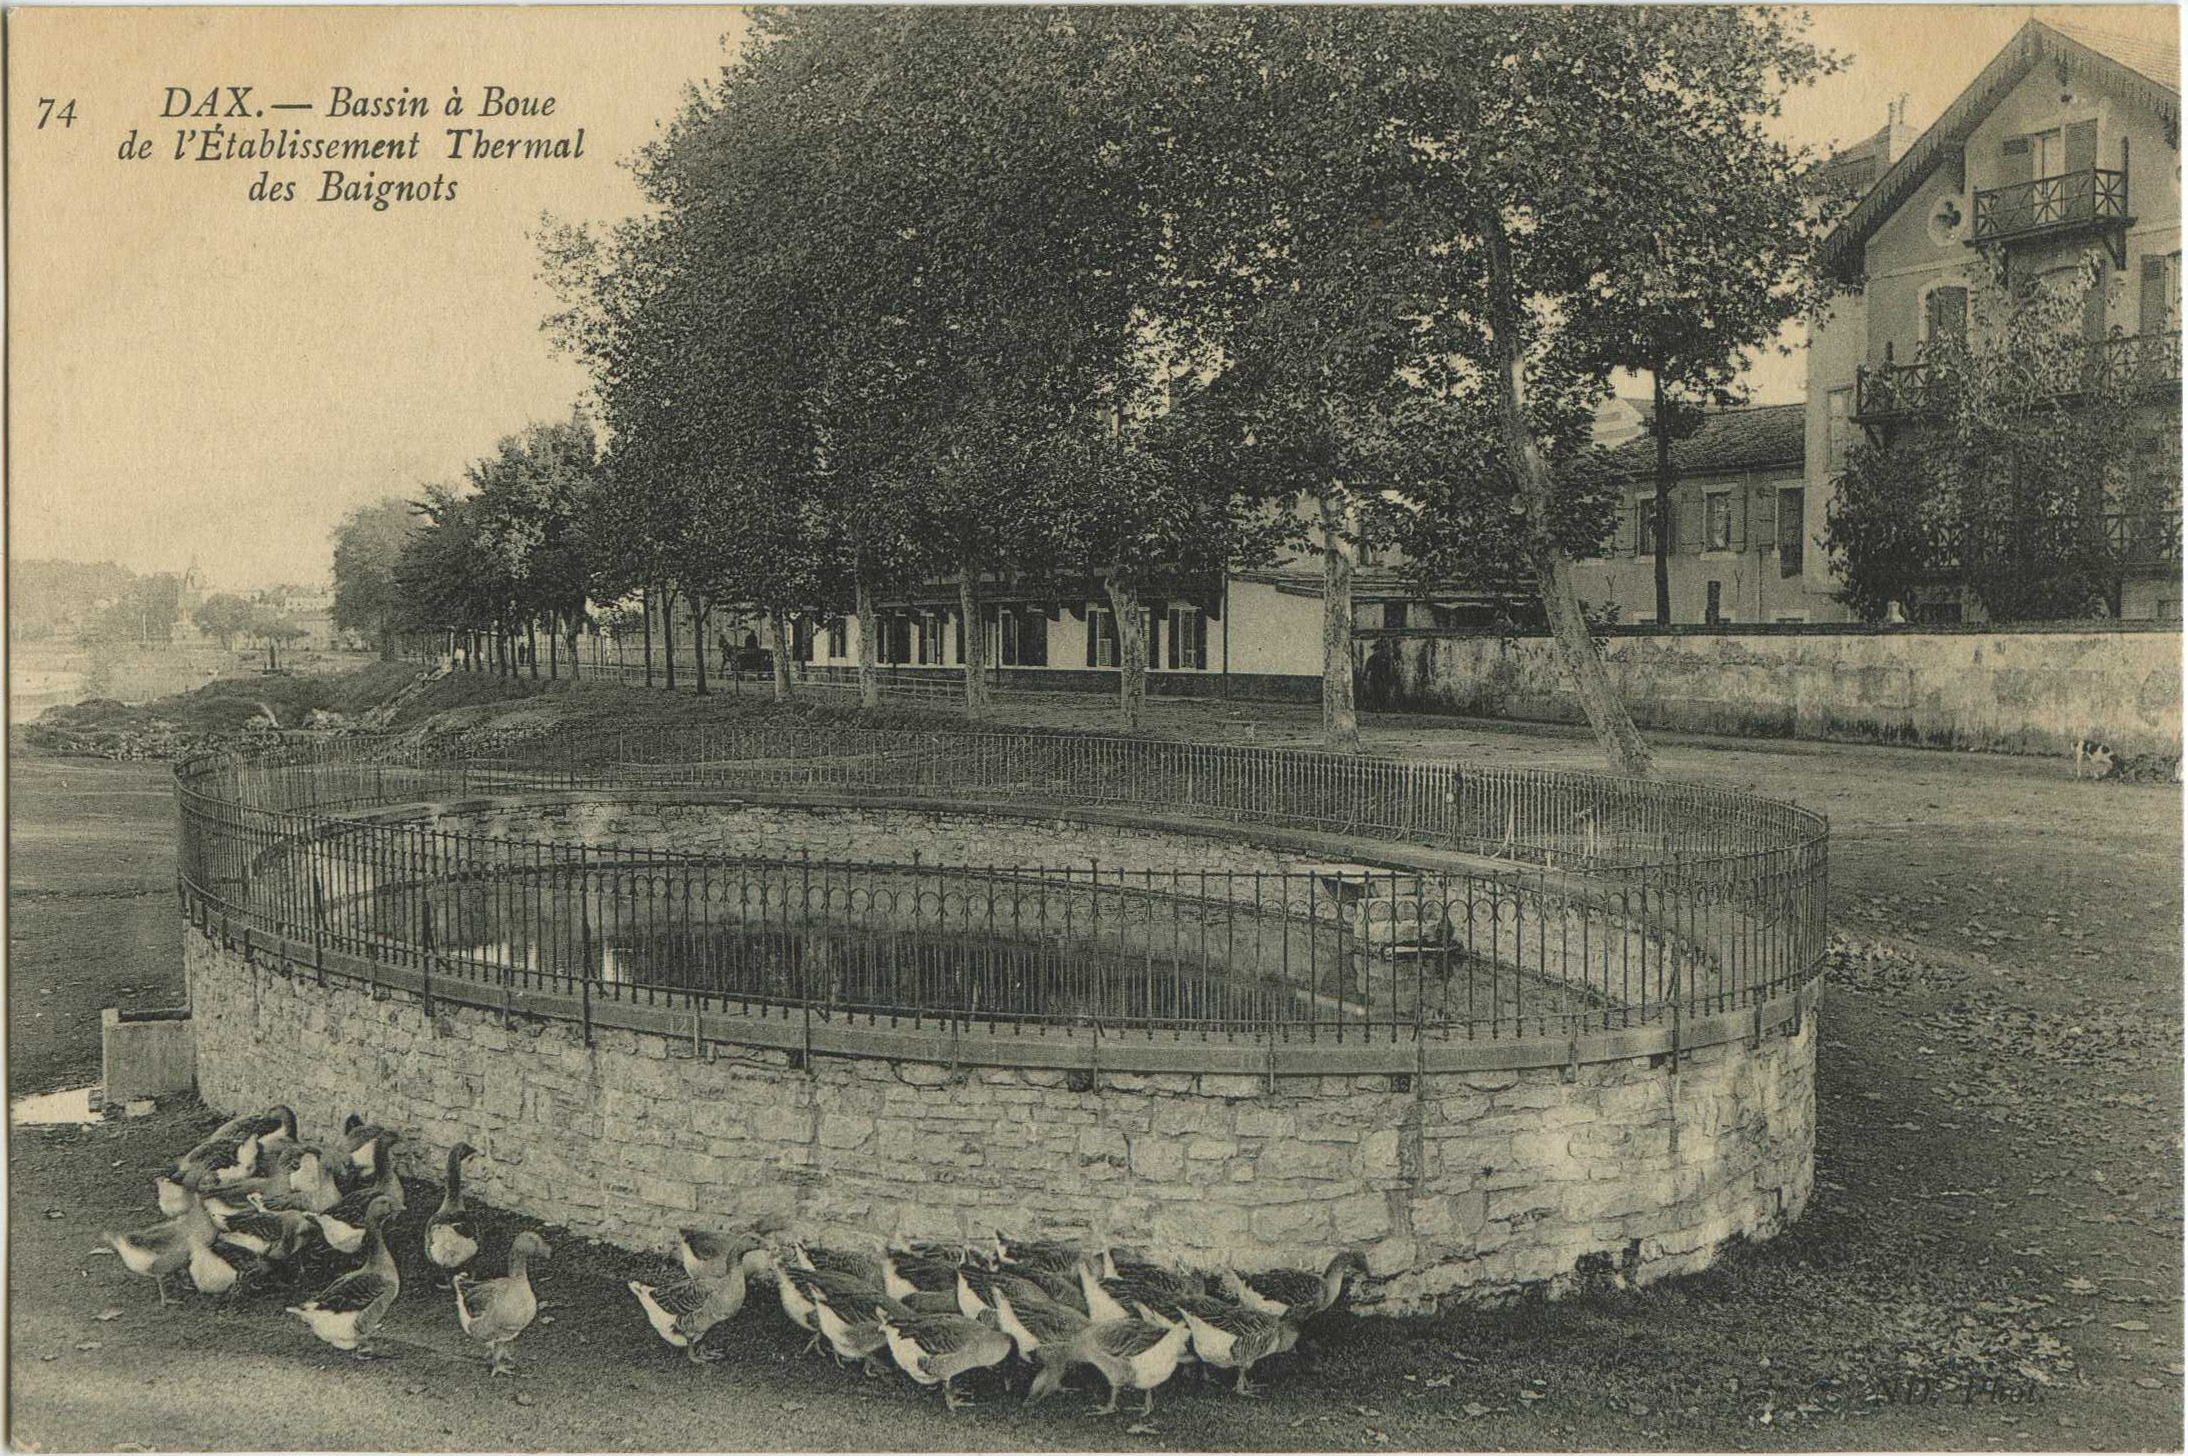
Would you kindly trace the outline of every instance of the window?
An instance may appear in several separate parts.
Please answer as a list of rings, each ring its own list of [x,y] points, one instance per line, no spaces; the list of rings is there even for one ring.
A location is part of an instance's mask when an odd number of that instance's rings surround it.
[[[1782,578],[1801,575],[1804,562],[1805,524],[1805,491],[1803,487],[1791,487],[1778,490],[1776,533],[1776,541]]]
[[[2069,169],[2064,134],[2059,127],[2043,131],[2004,138],[2001,147],[2001,186],[2008,186],[2057,176]],[[2077,124],[2089,126],[2093,144],[2094,126],[2094,122]]]
[[[1850,415],[1854,391],[1849,387],[1829,391],[1827,395],[1826,446],[1826,468],[1834,472],[1843,470],[1852,429]]]
[[[1706,586],[1705,622],[1709,624],[1717,624],[1725,620],[1722,614],[1722,582],[1717,580],[1709,580]]]
[[[2165,256],[2145,256],[2142,262],[2140,312],[2138,327],[2141,334],[2158,334],[2178,331],[2181,326],[2181,253],[2177,251]]]
[[[2176,597],[2171,598],[2161,597],[2156,600],[2156,619],[2162,621],[2178,622],[2182,620],[2182,600]]]
[[[1921,328],[1922,341],[1929,342],[1946,338],[1965,340],[1967,327],[1968,290],[1962,285],[1942,285],[1931,289],[1925,294]]]
[[[1705,495],[1705,531],[1706,549],[1716,551],[1733,550],[1732,509],[1733,498],[1731,492],[1710,492]]]
[[[836,617],[829,620],[827,627],[827,656],[833,660],[841,660],[848,656],[847,631],[847,624],[844,618]]]
[[[1642,501],[1636,505],[1636,528],[1637,554],[1644,557],[1654,557],[1657,553],[1656,538],[1657,502],[1651,498]],[[1669,514],[1666,548],[1667,553],[1676,551],[1678,538],[1676,500]]]
[[[2062,332],[2067,337],[2079,336],[2089,341],[2102,341],[2106,336],[2109,265],[2101,257],[2096,260],[2093,271],[2082,264],[2044,270],[2027,278],[2028,297],[2039,291],[2059,297],[2071,298],[2078,295],[2083,302],[2079,321],[2067,321]]]
[[[920,663],[928,665],[938,665],[944,662],[944,619],[939,613],[925,612],[920,615]]]
[[[1206,648],[1206,622],[1204,613],[1199,608],[1190,606],[1172,606],[1169,615],[1169,649],[1168,666],[1174,669],[1205,669],[1207,665]]]
[[[1110,607],[1089,607],[1088,623],[1089,635],[1088,661],[1090,666],[1107,668],[1121,665],[1121,651],[1114,613]],[[1143,607],[1140,611],[1142,632],[1149,666],[1159,666],[1151,609]]]
[[[799,616],[792,620],[792,646],[791,661],[800,663],[811,661],[813,654],[814,636],[813,625],[809,619]]]
[[[1384,604],[1382,625],[1387,629],[1403,629],[1407,624],[1407,604],[1403,601],[1391,601]]]
[[[1046,666],[1048,661],[1047,644],[1048,618],[1046,612],[1038,608],[1026,608],[1015,614],[1017,629],[1017,666]]]
[[[1087,616],[1089,641],[1088,666],[1105,668],[1118,666],[1117,642],[1113,612],[1107,607],[1090,607]]]

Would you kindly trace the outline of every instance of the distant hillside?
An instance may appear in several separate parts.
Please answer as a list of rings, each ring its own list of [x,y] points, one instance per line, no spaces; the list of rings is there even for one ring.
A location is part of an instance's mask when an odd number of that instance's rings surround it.
[[[174,628],[178,604],[178,578],[172,574],[140,576],[110,561],[93,564],[46,559],[10,562],[8,577],[8,633],[13,642],[34,642],[64,636],[166,641]]]

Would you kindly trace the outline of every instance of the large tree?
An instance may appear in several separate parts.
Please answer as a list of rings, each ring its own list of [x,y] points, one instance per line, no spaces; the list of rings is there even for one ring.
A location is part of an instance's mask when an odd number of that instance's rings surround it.
[[[494,454],[470,466],[469,477],[475,490],[480,549],[492,559],[496,576],[508,582],[513,608],[530,633],[533,622],[545,623],[551,634],[567,644],[573,678],[578,674],[577,642],[584,625],[594,570],[593,524],[599,505],[599,468],[592,426],[581,414],[565,420],[535,423],[500,442]],[[550,650],[550,676],[556,673],[560,653]],[[538,655],[532,653],[532,673],[537,677]]]
[[[408,537],[418,518],[410,502],[393,496],[349,512],[335,528],[333,550],[335,597],[332,618],[336,628],[370,635],[383,657],[392,657],[396,621],[401,613],[396,572]]]
[[[218,593],[204,599],[194,611],[193,620],[198,629],[219,640],[224,650],[232,650],[235,637],[248,629],[254,619],[254,609],[246,599],[229,593]]]
[[[1773,9],[1579,7],[1398,11],[1391,44],[1406,62],[1386,76],[1377,108],[1387,107],[1416,183],[1393,227],[1416,228],[1441,241],[1431,257],[1441,273],[1425,349],[1429,364],[1458,356],[1453,397],[1487,402],[1525,538],[1525,558],[1584,712],[1616,769],[1646,775],[1652,760],[1601,663],[1576,590],[1553,466],[1554,422],[1569,400],[1603,397],[1657,310],[1677,308],[1726,323],[1719,336],[1730,347],[1750,339],[1758,300],[1807,297],[1808,248],[1818,228],[1798,185],[1809,158],[1772,135],[1768,122],[1785,90],[1809,81],[1834,63],[1803,38],[1801,17]],[[1648,269],[1646,260],[1701,260],[1701,265]]]

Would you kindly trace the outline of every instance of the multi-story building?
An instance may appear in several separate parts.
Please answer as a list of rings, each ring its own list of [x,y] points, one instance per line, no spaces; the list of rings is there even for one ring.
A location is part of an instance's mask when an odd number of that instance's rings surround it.
[[[2179,426],[2181,214],[2180,103],[2177,54],[2150,44],[2031,19],[1927,130],[1895,152],[1892,126],[1877,138],[1891,162],[1823,246],[1823,266],[1860,291],[1841,296],[1810,332],[1806,429],[1806,536],[1811,547],[1823,536],[1832,490],[1857,437],[1885,444],[1899,431],[1923,428],[1941,403],[1925,359],[1931,342],[1947,332],[1970,342],[1970,296],[1995,258],[2009,284],[2078,266],[2093,247],[2102,261],[2081,313],[2088,379],[2130,377],[2149,385],[2154,430],[2177,437]],[[2177,548],[2150,552],[2119,593],[2116,611],[2129,619],[2179,614],[2177,523],[2106,520],[2107,531],[2132,534],[2153,526]],[[1946,564],[1930,597],[1910,604],[1917,614],[1949,619],[1978,614]],[[1810,549],[1800,571],[1813,592],[1829,591],[1831,564]]]
[[[1847,614],[1809,568],[1812,551],[1807,537],[1803,405],[1786,404],[1713,412],[1693,435],[1672,445],[1672,509],[1666,559],[1673,623],[1734,623],[1843,620]],[[1621,623],[1655,621],[1656,497],[1657,444],[1645,431],[1610,450],[1609,461],[1621,495],[1616,523],[1603,555],[1574,563],[1581,598],[1598,610],[1614,608]]]

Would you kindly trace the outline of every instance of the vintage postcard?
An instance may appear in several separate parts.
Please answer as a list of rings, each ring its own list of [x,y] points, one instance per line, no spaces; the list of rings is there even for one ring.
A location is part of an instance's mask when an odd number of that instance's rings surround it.
[[[2183,1438],[2181,13],[2169,5],[638,6],[9,8],[5,13],[8,1440],[24,1450],[2179,1449]]]

